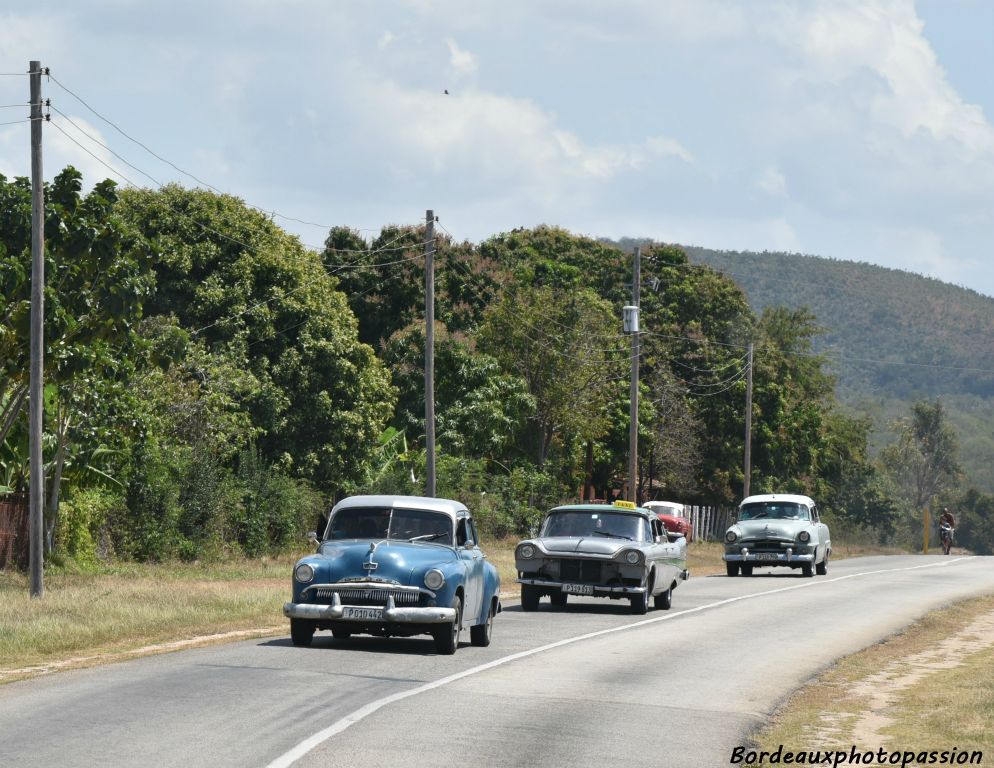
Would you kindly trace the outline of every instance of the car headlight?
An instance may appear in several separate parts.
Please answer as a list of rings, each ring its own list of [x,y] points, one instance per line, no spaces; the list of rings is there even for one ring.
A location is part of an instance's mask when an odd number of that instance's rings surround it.
[[[735,542],[738,537],[734,530],[728,530],[725,535],[725,541],[729,543]]]
[[[306,584],[311,582],[314,577],[314,570],[312,566],[306,563],[302,563],[297,566],[294,571],[294,577],[297,582]]]
[[[628,550],[625,554],[624,558],[626,562],[632,565],[635,565],[641,562],[642,558],[642,553],[637,550]]]
[[[523,559],[529,559],[535,556],[535,549],[531,544],[526,544],[519,547],[518,551],[518,555]]]
[[[442,572],[437,569],[430,569],[425,573],[424,580],[425,586],[432,590],[438,590],[445,584],[445,578]]]
[[[811,539],[809,531],[801,531],[798,536],[798,540],[801,542],[806,543]]]

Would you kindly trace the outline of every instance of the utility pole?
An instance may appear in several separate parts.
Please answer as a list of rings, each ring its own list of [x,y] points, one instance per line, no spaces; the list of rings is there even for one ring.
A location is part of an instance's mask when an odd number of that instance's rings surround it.
[[[39,61],[31,61],[29,66],[30,86],[32,209],[32,237],[31,248],[32,258],[30,320],[29,428],[29,461],[30,483],[29,508],[29,550],[30,594],[32,598],[40,598],[44,595],[43,572],[43,550],[44,470],[42,451],[43,399],[44,268],[44,206],[42,148],[42,110],[41,83],[42,69]]]
[[[638,464],[638,430],[639,416],[638,412],[639,382],[639,324],[640,284],[640,265],[641,257],[640,246],[634,250],[633,268],[632,306],[635,308],[631,327],[630,424],[628,479],[628,493],[626,498],[638,504],[638,480],[637,476]]]
[[[743,498],[750,496],[751,476],[751,442],[752,420],[753,374],[753,342],[748,346],[746,403],[745,422],[744,476]]]
[[[425,350],[425,418],[426,440],[426,496],[434,497],[436,492],[434,388],[434,220],[433,211],[429,209],[426,213],[425,270],[425,303],[426,327]]]
[[[927,555],[929,551],[930,514],[928,507],[926,506],[923,511],[923,554]]]

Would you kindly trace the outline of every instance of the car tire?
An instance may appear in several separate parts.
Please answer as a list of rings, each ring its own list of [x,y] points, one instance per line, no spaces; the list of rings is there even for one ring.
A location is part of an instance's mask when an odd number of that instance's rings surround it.
[[[672,607],[672,596],[673,590],[672,585],[666,589],[667,590],[659,594],[654,597],[654,605],[655,609],[668,610]]]
[[[827,551],[823,560],[815,566],[815,570],[818,575],[827,575],[828,556]]]
[[[741,572],[743,576],[747,577],[751,577],[753,574],[753,565],[746,565],[742,564],[741,567]]]
[[[458,647],[461,632],[462,612],[462,602],[460,596],[455,596],[452,607],[456,610],[455,620],[450,624],[445,624],[438,627],[434,630],[433,635],[437,652],[441,655],[453,655]]]
[[[814,569],[812,563],[803,563],[801,567],[803,577],[812,577],[814,574]]]
[[[630,598],[631,613],[637,615],[644,615],[648,612],[649,606],[649,591],[647,590],[646,592],[633,595]]]
[[[337,629],[332,629],[332,633],[333,637],[337,640],[346,640],[350,639],[353,633],[349,630],[345,629],[339,629],[335,628]]]
[[[726,574],[730,577],[734,577],[739,575],[740,567],[738,563],[726,562]]]
[[[536,611],[538,607],[539,600],[541,596],[541,592],[533,585],[523,584],[521,587],[521,606],[523,611],[527,612]]]
[[[304,619],[290,618],[291,640],[294,646],[301,647],[308,647],[311,645],[316,628],[316,623]]]
[[[478,647],[486,647],[490,645],[495,614],[495,608],[492,603],[488,613],[487,620],[482,624],[471,627],[470,633],[471,645]]]
[[[555,607],[559,608],[563,608],[567,605],[568,599],[568,594],[564,592],[557,592],[550,595],[551,604]]]

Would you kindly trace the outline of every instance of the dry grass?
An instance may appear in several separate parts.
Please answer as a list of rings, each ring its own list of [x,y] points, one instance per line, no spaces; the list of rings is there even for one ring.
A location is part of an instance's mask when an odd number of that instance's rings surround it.
[[[790,698],[776,714],[767,728],[755,736],[758,749],[774,750],[782,743],[785,750],[846,749],[855,744],[858,748],[915,751],[992,749],[994,738],[994,595],[959,603],[929,614],[916,624],[878,644],[843,659]]]
[[[23,575],[0,572],[0,681],[22,676],[12,670],[52,664],[76,657],[126,653],[153,644],[227,632],[260,628],[278,631],[285,627],[280,607],[289,595],[289,579],[293,557],[274,560],[240,561],[215,566],[180,564],[119,566],[96,573],[46,572],[44,597],[39,600],[29,598],[27,580]]]

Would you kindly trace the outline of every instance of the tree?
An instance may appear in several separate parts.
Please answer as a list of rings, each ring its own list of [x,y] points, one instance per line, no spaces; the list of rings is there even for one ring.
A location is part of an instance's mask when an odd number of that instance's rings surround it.
[[[623,375],[627,351],[617,331],[617,318],[609,303],[587,289],[565,290],[542,286],[525,286],[507,294],[488,310],[477,338],[480,348],[497,359],[505,371],[514,373],[524,380],[536,405],[530,420],[534,425],[533,446],[539,470],[543,468],[555,441],[575,440],[581,442],[601,436],[607,428],[606,406],[611,395],[613,382]]]
[[[918,515],[932,504],[936,497],[951,489],[960,476],[960,467],[958,461],[958,442],[955,432],[949,424],[942,402],[937,399],[933,401],[918,401],[912,405],[909,417],[893,425],[898,434],[897,442],[881,451],[881,464],[889,476],[894,495],[902,500],[913,532],[916,527]]]
[[[315,482],[325,492],[345,491],[360,481],[392,409],[394,394],[386,371],[369,346],[358,341],[356,319],[318,256],[237,198],[167,185],[159,191],[131,190],[122,195],[121,213],[155,245],[158,254],[154,264],[156,287],[145,308],[148,316],[171,317],[211,354],[221,356],[254,379],[254,387],[239,394],[239,407],[247,410],[258,433],[257,446],[264,463],[276,464],[295,476]]]
[[[148,245],[115,214],[117,186],[109,179],[95,185],[91,192],[82,196],[82,175],[68,166],[46,187],[45,234],[46,279],[45,358],[48,399],[46,414],[53,437],[49,466],[46,513],[47,542],[50,548],[57,523],[63,475],[69,469],[89,469],[91,475],[100,476],[99,470],[82,457],[108,454],[104,444],[121,436],[121,422],[114,422],[115,404],[125,393],[136,342],[134,330],[150,287]],[[29,358],[30,230],[30,186],[24,178],[9,184],[0,176],[0,198],[3,211],[0,232],[0,273],[6,307],[0,310],[0,345],[4,350],[3,371],[0,375],[0,402],[5,403],[0,425],[0,443],[6,436],[23,406]]]

